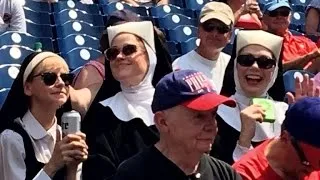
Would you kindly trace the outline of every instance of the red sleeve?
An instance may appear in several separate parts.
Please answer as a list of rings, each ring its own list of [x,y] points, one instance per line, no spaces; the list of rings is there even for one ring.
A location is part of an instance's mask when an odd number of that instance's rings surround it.
[[[243,179],[244,180],[254,180],[254,178],[253,178],[251,170],[242,164],[239,163],[235,163],[232,167],[240,174]]]

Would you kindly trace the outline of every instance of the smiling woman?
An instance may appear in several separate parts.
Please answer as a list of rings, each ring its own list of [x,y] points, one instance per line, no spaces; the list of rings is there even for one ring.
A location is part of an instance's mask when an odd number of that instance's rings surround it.
[[[225,161],[231,164],[238,159],[251,148],[265,140],[280,135],[282,121],[284,120],[287,103],[281,102],[273,101],[267,92],[273,85],[277,76],[278,70],[278,64],[282,42],[282,38],[260,30],[255,31],[242,31],[238,32],[236,49],[237,57],[234,66],[234,79],[236,86],[236,93],[230,97],[237,101],[237,108],[230,108],[223,105],[219,107],[217,114],[218,134],[211,154],[216,157]],[[271,100],[275,110],[272,114],[275,119],[274,123],[263,122],[267,109],[263,109],[261,105],[252,104],[253,98],[262,98]]]

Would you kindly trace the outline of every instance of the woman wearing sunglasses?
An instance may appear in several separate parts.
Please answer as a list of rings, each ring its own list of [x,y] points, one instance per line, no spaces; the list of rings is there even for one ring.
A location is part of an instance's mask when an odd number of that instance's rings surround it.
[[[219,130],[213,150],[211,154],[231,164],[250,149],[252,147],[267,139],[274,137],[280,134],[281,126],[287,107],[287,103],[281,102],[273,101],[267,92],[273,85],[277,76],[278,70],[278,64],[282,42],[282,38],[260,30],[252,31],[238,31],[236,49],[237,55],[234,66],[234,79],[236,86],[236,91],[232,98],[236,100],[237,104],[237,108],[231,108],[224,106],[219,107],[217,121]],[[275,111],[274,112],[275,120],[273,123],[263,122],[266,110],[259,105],[252,105],[253,98],[263,98],[272,100]]]
[[[56,110],[65,103],[69,95],[69,86],[73,79],[73,75],[69,73],[68,67],[65,61],[59,56],[50,52],[43,52],[39,53],[33,53],[25,58],[21,66],[20,71],[12,86],[5,102],[0,112],[1,121],[0,148],[0,180],[49,179],[80,179],[81,172],[79,164],[87,158],[88,148],[85,142],[85,136],[82,132],[67,135],[61,139],[61,127],[57,124],[57,120],[55,116]]]
[[[153,114],[151,110],[151,103],[153,99],[154,87],[163,76],[172,71],[170,57],[162,45],[154,30],[152,23],[148,21],[130,22],[119,25],[108,27],[108,36],[110,48],[104,52],[106,59],[106,74],[105,87],[98,92],[103,93],[108,98],[92,104],[83,121],[82,127],[87,136],[87,142],[90,148],[89,153],[90,157],[84,165],[83,174],[83,179],[93,179],[97,180],[110,178],[115,173],[118,166],[125,160],[136,154],[143,148],[153,144],[159,139],[153,122]]]

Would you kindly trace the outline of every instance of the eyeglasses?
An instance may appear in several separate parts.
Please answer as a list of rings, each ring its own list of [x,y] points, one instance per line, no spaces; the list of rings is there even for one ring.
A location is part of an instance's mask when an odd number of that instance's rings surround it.
[[[296,151],[300,159],[302,164],[306,166],[310,166],[310,162],[307,159],[305,155],[305,154],[295,138],[294,139],[291,135],[290,141],[291,139],[291,143]]]
[[[57,81],[58,75],[56,73],[52,72],[47,72],[39,74],[32,76],[32,78],[34,78],[40,76],[42,79],[45,85],[49,86],[53,85]],[[70,73],[66,73],[64,74],[60,74],[60,77],[64,82],[66,86],[71,85],[74,78],[74,74]]]
[[[111,61],[115,60],[118,55],[119,55],[122,51],[123,55],[128,56],[132,55],[133,53],[137,52],[137,46],[132,44],[126,44],[128,45],[124,45],[121,49],[117,47],[112,47],[106,50],[105,50],[104,54],[107,60]]]
[[[252,55],[248,54],[250,55],[239,55],[237,58],[237,63],[241,65],[242,66],[246,67],[250,67],[255,63],[253,62],[257,62],[259,68],[264,69],[269,69],[275,66],[276,64],[276,60],[272,59],[269,58],[264,56],[259,56],[261,57],[256,58]]]
[[[288,17],[290,13],[290,10],[275,10],[273,11],[269,11],[268,14],[270,17],[278,17],[276,16]]]
[[[213,23],[209,23],[211,22],[207,23],[206,22],[202,24],[203,29],[207,32],[211,32],[215,30],[216,30],[218,33],[223,34],[227,33],[231,31],[231,28],[227,27],[229,26],[224,25],[220,25]]]

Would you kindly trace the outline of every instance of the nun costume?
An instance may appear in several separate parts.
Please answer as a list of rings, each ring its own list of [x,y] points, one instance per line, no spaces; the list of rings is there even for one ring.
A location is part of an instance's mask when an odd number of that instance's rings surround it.
[[[146,147],[155,144],[158,140],[158,134],[153,121],[153,114],[151,108],[151,104],[153,99],[154,87],[161,78],[172,70],[167,54],[159,40],[155,35],[154,29],[152,23],[148,21],[130,22],[108,28],[108,37],[110,46],[114,38],[121,33],[129,33],[138,37],[142,40],[147,53],[149,64],[146,74],[143,79],[137,86],[125,87],[113,77],[109,61],[106,62],[106,79],[103,86],[98,94],[103,94],[107,98],[93,103],[83,121],[82,127],[83,131],[87,136],[87,143],[89,147],[89,159],[84,163],[83,172],[83,179],[93,179],[97,180],[110,178],[115,174],[118,167],[122,162],[139,152]]]
[[[249,148],[240,146],[237,142],[239,138],[241,129],[241,125],[240,112],[244,109],[251,105],[251,101],[253,97],[247,97],[240,85],[236,64],[237,64],[235,59],[234,68],[234,78],[236,93],[230,97],[237,102],[237,106],[233,109],[223,105],[219,106],[217,113],[218,134],[215,141],[211,155],[230,164],[237,160],[249,150]],[[237,47],[236,51],[238,56],[241,50],[249,45],[260,45],[270,50],[277,61],[270,81],[263,93],[258,97],[272,100],[267,91],[273,86],[278,74],[278,64],[282,42],[282,38],[260,30],[256,30],[254,31],[239,31],[237,38]],[[264,122],[260,123],[256,121],[256,126],[255,135],[251,142],[252,146],[255,146],[266,140],[280,135],[281,129],[281,125],[285,117],[285,113],[288,107],[286,103],[273,100],[275,111],[275,116],[276,118],[274,123]]]

